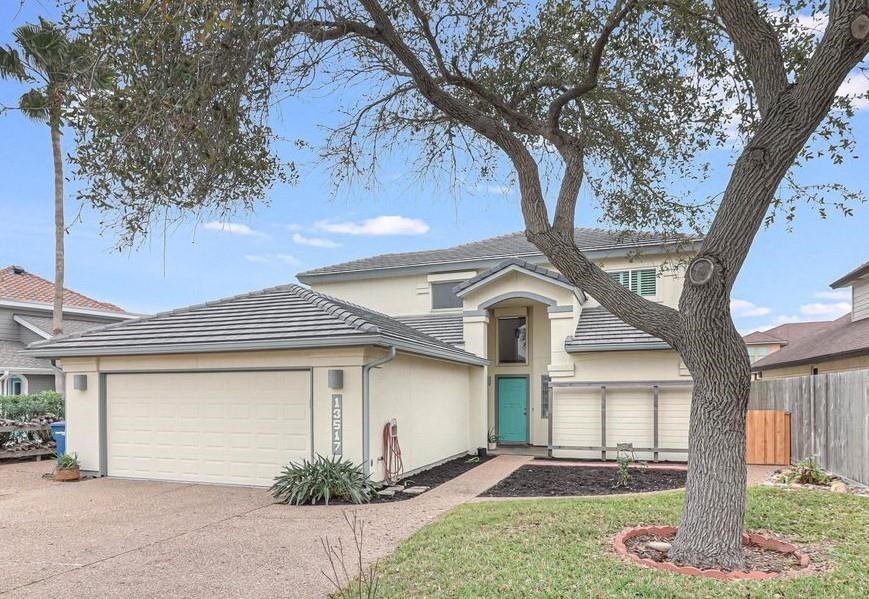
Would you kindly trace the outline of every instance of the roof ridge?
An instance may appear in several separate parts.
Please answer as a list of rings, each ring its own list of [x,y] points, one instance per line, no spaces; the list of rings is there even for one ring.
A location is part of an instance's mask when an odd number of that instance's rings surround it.
[[[337,298],[316,292],[309,288],[294,284],[290,286],[297,295],[312,302],[319,308],[328,314],[341,320],[352,327],[364,332],[381,333],[380,328],[376,325],[336,303]]]

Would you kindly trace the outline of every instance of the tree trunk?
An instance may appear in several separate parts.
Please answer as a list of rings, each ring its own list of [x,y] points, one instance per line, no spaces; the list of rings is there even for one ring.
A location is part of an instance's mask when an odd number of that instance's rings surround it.
[[[725,286],[719,281],[710,284],[709,290],[686,281],[686,288],[680,303],[684,334],[679,350],[694,379],[689,430],[689,459],[685,500],[677,535],[670,553],[671,560],[701,568],[740,569],[743,565],[741,539],[744,523],[746,480],[745,446],[746,416],[750,391],[750,365],[743,341],[733,325],[728,306],[729,301]]]
[[[58,335],[63,333],[63,300],[64,278],[64,239],[65,231],[64,212],[63,167],[61,141],[61,110],[60,101],[57,90],[49,90],[49,117],[54,167],[55,262],[54,293],[52,335]]]

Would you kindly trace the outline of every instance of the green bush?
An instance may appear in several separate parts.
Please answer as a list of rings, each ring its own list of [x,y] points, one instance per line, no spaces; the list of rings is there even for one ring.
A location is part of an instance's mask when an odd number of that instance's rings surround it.
[[[43,416],[52,415],[62,419],[64,415],[64,401],[62,395],[54,391],[43,391],[38,394],[32,395],[0,396],[0,418],[19,421],[29,421]]]
[[[832,480],[831,476],[821,469],[817,462],[811,458],[807,458],[802,460],[790,468],[784,475],[785,482],[793,483],[819,485],[826,486],[830,484]]]
[[[375,485],[363,474],[362,467],[336,457],[330,459],[319,455],[313,461],[303,460],[301,464],[291,463],[284,468],[270,489],[273,496],[283,502],[296,505],[325,503],[327,505],[335,499],[358,504],[368,502],[375,491]]]

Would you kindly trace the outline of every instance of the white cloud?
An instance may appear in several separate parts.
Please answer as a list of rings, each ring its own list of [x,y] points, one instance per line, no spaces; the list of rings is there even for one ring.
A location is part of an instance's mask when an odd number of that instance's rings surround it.
[[[498,195],[513,195],[513,188],[508,186],[498,185],[489,185],[486,189],[488,193]]]
[[[320,221],[315,224],[315,229],[337,234],[378,236],[395,235],[419,235],[427,233],[430,229],[429,225],[422,220],[400,216],[385,215],[361,221],[350,221],[340,222]]]
[[[303,230],[303,226],[299,224],[295,223],[291,223],[291,224],[286,225],[286,229],[290,231],[299,231]]]
[[[851,301],[851,293],[849,289],[837,289],[835,290],[817,292],[813,294],[815,298],[836,301]]]
[[[758,306],[751,302],[746,300],[736,299],[731,299],[730,306],[732,316],[736,318],[741,318],[767,316],[771,313],[771,309],[764,306]]]
[[[264,233],[255,230],[247,225],[238,223],[214,221],[210,221],[203,225],[203,229],[213,231],[218,231],[243,236],[250,236],[265,237]]]
[[[800,312],[807,316],[825,319],[834,319],[850,312],[851,306],[849,302],[835,302],[827,303],[818,302],[801,305]]]
[[[335,248],[340,247],[340,244],[329,239],[321,238],[306,237],[298,233],[294,233],[292,237],[293,242],[300,245],[304,245],[321,248]]]
[[[265,254],[253,255],[249,254],[244,256],[247,261],[260,264],[275,264],[275,263],[292,266],[298,266],[302,264],[298,259],[291,255],[287,254]]]

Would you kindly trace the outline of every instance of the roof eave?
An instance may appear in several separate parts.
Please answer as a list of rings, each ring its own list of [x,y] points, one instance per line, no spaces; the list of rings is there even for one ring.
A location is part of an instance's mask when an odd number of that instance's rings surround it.
[[[122,312],[116,312],[87,308],[72,306],[65,304],[62,310],[64,314],[84,316],[92,316],[117,320],[127,320],[136,318],[136,315]],[[48,303],[23,301],[0,298],[0,306],[14,308],[27,309],[31,309],[51,312],[52,306]]]
[[[657,341],[655,342],[603,343],[591,344],[579,346],[570,346],[565,343],[565,351],[568,353],[579,353],[601,351],[621,351],[644,350],[657,350],[674,349],[664,342]]]
[[[861,278],[865,275],[869,274],[869,261],[841,277],[829,285],[832,289],[837,289],[851,285],[855,281]]]
[[[839,352],[829,353],[805,358],[780,362],[775,362],[771,364],[762,364],[756,363],[751,366],[751,372],[757,372],[795,366],[799,366],[826,361],[832,359],[836,359],[852,357],[864,355],[869,355],[869,347]]]

